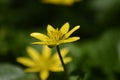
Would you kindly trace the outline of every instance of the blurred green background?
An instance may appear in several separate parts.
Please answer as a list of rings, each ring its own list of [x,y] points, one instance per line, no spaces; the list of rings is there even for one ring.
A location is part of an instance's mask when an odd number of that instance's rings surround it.
[[[60,28],[65,22],[69,22],[71,27],[72,28],[77,25],[81,25],[81,28],[75,32],[72,36],[77,35],[75,36],[79,36],[82,38],[80,40],[73,43],[66,44],[60,47],[66,47],[70,48],[70,50],[69,54],[73,59],[73,61],[69,64],[67,66],[70,76],[70,80],[79,80],[84,78],[84,80],[120,80],[120,0],[84,0],[80,2],[78,2],[71,6],[61,5],[44,4],[39,0],[0,0],[0,80],[38,80],[37,75],[33,73],[26,73],[23,71],[25,67],[16,62],[16,58],[22,56],[27,56],[25,48],[28,46],[31,46],[39,50],[40,46],[32,45],[30,44],[36,39],[34,39],[30,37],[30,33],[35,32],[41,32],[46,33],[46,28],[47,24],[51,24],[55,27],[59,27]],[[49,79],[47,80],[61,80],[63,77],[62,73],[51,73]]]

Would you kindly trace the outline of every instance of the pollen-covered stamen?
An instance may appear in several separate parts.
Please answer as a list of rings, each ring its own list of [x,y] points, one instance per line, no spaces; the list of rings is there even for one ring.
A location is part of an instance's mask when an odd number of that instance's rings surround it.
[[[54,41],[58,41],[62,39],[63,38],[63,34],[58,30],[58,27],[56,30],[52,31],[49,32],[48,35],[50,39]]]

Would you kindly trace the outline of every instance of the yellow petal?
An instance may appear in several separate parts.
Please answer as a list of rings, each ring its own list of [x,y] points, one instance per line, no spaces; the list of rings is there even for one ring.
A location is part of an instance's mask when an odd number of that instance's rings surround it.
[[[63,59],[64,63],[66,64],[72,61],[72,58],[70,57],[66,57],[64,58]],[[58,66],[62,65],[60,59],[58,58],[60,57],[56,58],[56,64],[54,64],[54,66],[57,65]]]
[[[63,67],[61,66],[62,67],[55,66],[54,67],[50,67],[50,69],[51,71],[56,72],[64,71]]]
[[[73,32],[80,28],[80,26],[75,26],[74,28],[67,33],[65,34],[64,38],[68,38]]]
[[[24,70],[26,71],[24,72],[39,72],[41,70],[37,68],[28,68]]]
[[[68,50],[69,52],[68,48],[64,48],[60,50],[61,52],[61,56],[64,57],[68,54]],[[57,60],[59,60],[59,57],[57,51],[55,54],[54,52],[53,58]]]
[[[73,37],[69,38],[63,41],[63,43],[67,43],[76,41],[80,39],[80,37]]]
[[[73,5],[74,1],[75,0],[64,0],[63,4],[66,5],[70,6]]]
[[[44,70],[40,72],[40,76],[41,80],[47,80],[48,76],[49,76],[49,72],[46,70]]]
[[[61,62],[59,56],[57,60],[56,58],[56,63],[54,63],[54,66],[61,66]]]
[[[68,32],[69,28],[69,23],[67,22],[60,28],[60,32],[62,32],[62,34],[66,34]]]
[[[42,57],[49,58],[51,54],[51,49],[49,48],[47,47],[49,46],[43,46],[42,54],[44,56]]]
[[[44,41],[48,40],[48,37],[45,35],[44,34],[35,32],[36,33],[31,33],[30,36],[31,36],[38,39],[42,41]]]
[[[42,0],[43,3],[53,4],[58,5],[65,5],[69,6],[73,5],[73,3],[77,0]]]
[[[45,42],[34,42],[31,44],[43,44],[47,45],[49,43]]]
[[[57,52],[53,54],[52,59],[57,60],[59,60],[59,57]]]
[[[61,50],[61,56],[64,57],[68,54],[69,49],[68,48],[64,48],[62,49]]]
[[[55,31],[55,29],[50,25],[47,26],[47,31],[48,33],[52,31]]]
[[[18,62],[24,65],[30,67],[32,67],[36,64],[31,60],[27,58],[19,57],[17,58],[17,62]]]
[[[59,5],[61,1],[59,0],[42,0],[43,3],[54,4],[58,5],[58,3]]]
[[[38,61],[40,57],[40,55],[35,49],[31,47],[27,47],[27,51],[29,55],[33,60]]]
[[[72,58],[71,57],[67,57],[63,59],[65,64],[66,64],[72,61]]]

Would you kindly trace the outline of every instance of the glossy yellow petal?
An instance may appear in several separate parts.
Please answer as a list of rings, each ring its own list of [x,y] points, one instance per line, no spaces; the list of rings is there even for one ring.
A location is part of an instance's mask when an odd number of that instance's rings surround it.
[[[64,71],[63,67],[61,66],[62,67],[54,66],[50,68],[51,71],[56,72]]]
[[[44,70],[40,72],[40,76],[41,80],[47,80],[48,76],[49,76],[49,72],[46,70]]]
[[[63,59],[65,64],[66,64],[72,61],[72,58],[71,57],[67,57]]]
[[[78,37],[74,38],[76,37],[72,38],[69,38],[70,35],[75,31],[80,28],[80,26],[76,26],[71,30],[69,32],[69,28],[70,26],[68,22],[66,22],[60,29],[60,31],[58,28],[56,29],[50,25],[47,26],[47,34],[48,36],[45,35],[41,33],[32,33],[31,36],[40,40],[39,42],[35,42],[31,44],[38,44],[47,45],[52,47],[65,43],[72,42],[78,40]]]
[[[42,44],[47,45],[49,43],[45,42],[34,42],[31,44]]]
[[[24,65],[29,67],[33,67],[35,64],[33,61],[28,58],[18,57],[17,59],[17,63],[18,62]]]
[[[69,37],[72,33],[80,28],[80,26],[75,26],[74,28],[67,33],[65,34],[64,39]]]
[[[41,33],[33,32],[35,33],[31,33],[30,36],[31,36],[42,41],[47,41],[48,39],[49,38],[45,35]]]
[[[50,25],[47,26],[47,31],[48,33],[52,31],[55,31],[55,29]]]
[[[27,51],[29,55],[34,61],[38,61],[40,57],[40,55],[35,49],[31,47],[27,47]]]
[[[71,37],[63,41],[63,43],[67,43],[76,41],[80,39],[80,37]]]
[[[68,32],[69,28],[69,23],[67,22],[60,28],[60,32],[63,34],[66,34]]]
[[[43,46],[42,53],[43,57],[48,58],[51,56],[51,49],[47,46]]]
[[[39,72],[41,70],[37,68],[28,68],[24,70],[26,71],[24,72]]]

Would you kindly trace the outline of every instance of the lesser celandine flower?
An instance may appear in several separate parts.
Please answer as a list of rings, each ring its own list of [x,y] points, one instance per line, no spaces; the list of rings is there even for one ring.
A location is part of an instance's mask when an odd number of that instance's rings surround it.
[[[28,67],[28,68],[24,70],[27,72],[40,72],[40,76],[41,80],[47,80],[47,79],[49,75],[49,71],[56,72],[64,71],[63,70],[63,68],[60,61],[59,57],[57,53],[54,53],[52,56],[51,51],[51,49],[46,46],[44,46],[42,50],[42,54],[39,54],[36,50],[31,47],[27,47],[27,51],[30,57],[31,58],[19,57],[17,58],[17,62],[18,62]],[[68,50],[69,49],[65,48],[61,50],[61,54],[64,62],[66,64],[72,60],[71,57],[66,57],[67,53],[68,55]]]
[[[43,3],[51,4],[58,5],[65,5],[70,6],[74,4],[75,2],[79,2],[81,0],[42,0]]]
[[[47,26],[47,35],[45,35],[41,33],[35,32],[30,34],[31,36],[41,41],[37,42],[32,43],[34,44],[44,44],[52,47],[55,46],[65,43],[73,42],[78,40],[81,38],[79,37],[70,37],[70,36],[72,33],[80,28],[80,26],[76,26],[71,30],[69,31],[70,26],[68,22],[66,22],[60,29],[56,28],[57,29],[54,28],[50,25]]]

